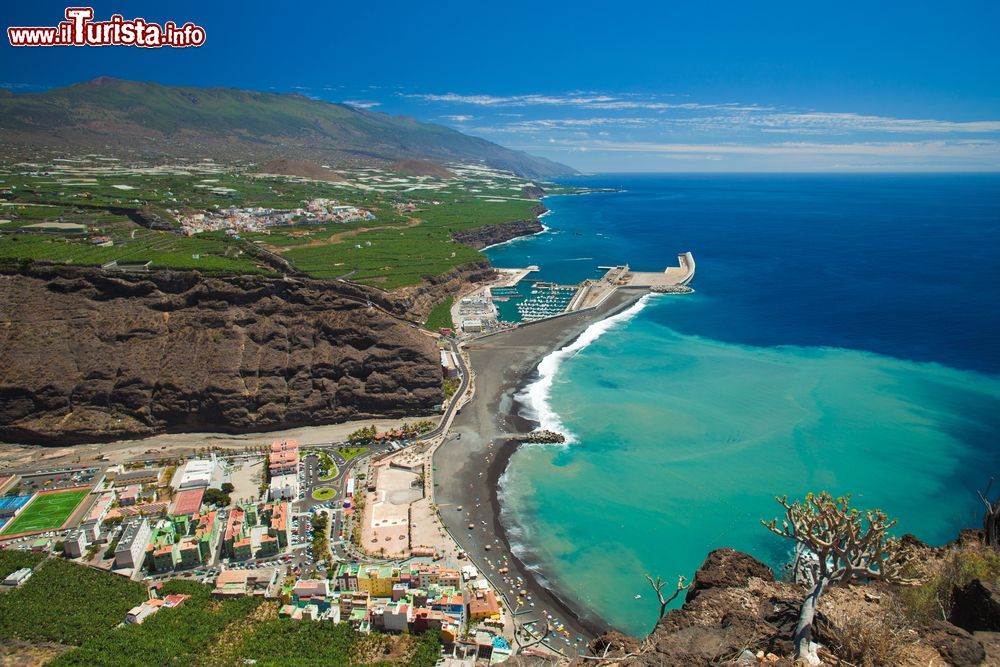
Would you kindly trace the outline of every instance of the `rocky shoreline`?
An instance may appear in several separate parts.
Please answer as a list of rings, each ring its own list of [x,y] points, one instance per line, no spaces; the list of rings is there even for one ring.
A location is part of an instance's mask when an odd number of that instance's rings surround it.
[[[985,562],[1000,560],[997,550],[984,544],[982,531],[966,530],[956,542],[941,548],[928,547],[909,535],[902,539],[913,551],[916,569],[923,576],[918,588],[877,583],[837,586],[825,593],[813,630],[823,665],[873,665],[979,667],[1000,664],[1000,587],[990,574],[983,575]],[[722,664],[793,666],[793,632],[805,591],[802,586],[777,579],[771,568],[749,555],[732,549],[718,549],[709,553],[688,589],[683,606],[669,611],[644,639],[635,638],[610,630],[590,643],[588,658],[563,659],[521,655],[508,662],[513,667],[536,665],[650,667],[658,666],[699,667]],[[931,587],[944,588],[946,599],[937,612],[948,618],[919,618],[921,591]]]
[[[454,233],[452,236],[456,241],[480,250],[487,247],[504,243],[520,237],[533,235],[545,230],[539,219],[534,219],[506,222],[492,225],[488,225]],[[544,213],[546,209],[541,205],[534,207],[533,212]]]

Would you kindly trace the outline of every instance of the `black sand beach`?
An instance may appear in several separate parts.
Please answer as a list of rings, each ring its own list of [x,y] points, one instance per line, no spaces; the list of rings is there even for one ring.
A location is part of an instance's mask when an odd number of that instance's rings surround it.
[[[536,627],[543,627],[547,612],[564,627],[562,634],[550,642],[553,647],[570,654],[585,651],[587,642],[608,627],[601,619],[590,616],[585,608],[573,608],[574,603],[560,598],[547,582],[540,581],[511,552],[505,532],[500,522],[497,495],[498,482],[518,445],[516,435],[532,431],[537,425],[517,415],[519,408],[513,396],[535,377],[537,364],[548,354],[572,342],[589,326],[630,306],[642,296],[642,292],[620,291],[610,296],[598,309],[536,323],[476,341],[467,346],[475,380],[475,395],[456,416],[445,440],[435,453],[435,499],[446,526],[466,551],[506,595],[508,604],[516,609],[518,622],[541,621]],[[522,596],[525,606],[517,607],[518,591],[528,591],[530,603]],[[505,576],[498,573],[504,566],[510,570]]]

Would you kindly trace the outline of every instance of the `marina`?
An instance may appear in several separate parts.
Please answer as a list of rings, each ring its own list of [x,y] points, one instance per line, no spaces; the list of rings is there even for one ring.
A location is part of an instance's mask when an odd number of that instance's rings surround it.
[[[538,279],[528,279],[529,275],[540,270],[538,266],[497,269],[498,277],[492,284],[478,287],[458,300],[453,307],[453,319],[466,335],[486,334],[576,311],[592,309],[600,305],[615,292],[622,289],[665,293],[688,293],[693,291],[688,285],[695,275],[695,262],[691,252],[678,253],[678,265],[666,268],[663,272],[634,271],[628,264],[595,267],[605,272],[601,278],[588,279],[577,285],[565,285]]]

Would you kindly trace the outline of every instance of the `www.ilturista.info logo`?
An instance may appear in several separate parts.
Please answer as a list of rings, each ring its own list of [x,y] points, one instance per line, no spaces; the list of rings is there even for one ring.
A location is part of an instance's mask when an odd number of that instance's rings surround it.
[[[201,46],[206,41],[205,29],[189,22],[181,26],[170,20],[161,25],[149,22],[142,18],[127,20],[118,14],[112,15],[108,21],[93,21],[94,11],[92,7],[70,7],[65,10],[65,20],[54,27],[8,27],[7,31],[10,44],[17,47],[66,46],[133,46],[146,48],[173,47],[181,48]]]

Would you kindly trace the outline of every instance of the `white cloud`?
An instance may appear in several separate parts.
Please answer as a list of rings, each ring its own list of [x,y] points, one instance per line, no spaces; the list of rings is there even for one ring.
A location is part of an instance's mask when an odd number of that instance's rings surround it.
[[[440,117],[441,118],[458,122],[467,122],[475,119],[475,116],[469,115],[445,115]]]
[[[655,111],[659,122],[665,125],[682,125],[693,129],[726,131],[741,130],[775,133],[810,135],[865,132],[941,134],[960,133],[1000,133],[1000,120],[955,121],[934,119],[902,118],[846,112],[826,112],[811,110],[779,109],[769,106],[736,102],[710,103],[663,101],[664,95],[615,94],[578,91],[564,95],[531,94],[504,96],[482,94],[468,95],[455,93],[437,94],[404,94],[405,97],[431,102],[498,108],[551,106],[610,112]],[[527,121],[523,123],[482,129],[494,132],[538,132],[547,123],[551,129],[570,127],[575,121],[580,126],[591,124],[614,124],[612,120],[579,118],[575,119]],[[618,125],[634,127],[641,122],[623,115]],[[640,121],[652,124],[654,119]]]
[[[476,132],[519,133],[536,133],[557,130],[578,130],[584,128],[600,126],[619,127],[643,127],[654,123],[657,119],[629,117],[593,117],[591,118],[552,119],[535,119],[506,124],[494,127],[488,127],[474,128]]]
[[[376,101],[366,100],[344,100],[343,104],[359,108],[366,109],[377,107],[381,105],[381,103]]]
[[[849,143],[785,142],[764,145],[754,144],[724,143],[705,144],[691,143],[628,142],[599,140],[575,141],[570,139],[554,142],[564,149],[615,152],[713,155],[791,156],[796,155],[822,156],[843,155],[895,157],[959,157],[1000,159],[1000,141],[979,141],[971,140],[953,141],[939,140],[896,142],[859,142]],[[517,146],[523,150],[541,147]]]
[[[419,99],[430,102],[439,102],[494,107],[510,107],[544,105],[573,105],[611,101],[615,98],[604,96],[553,96],[536,94],[509,96],[477,95],[465,95],[452,93],[444,94],[401,94],[405,97]]]

